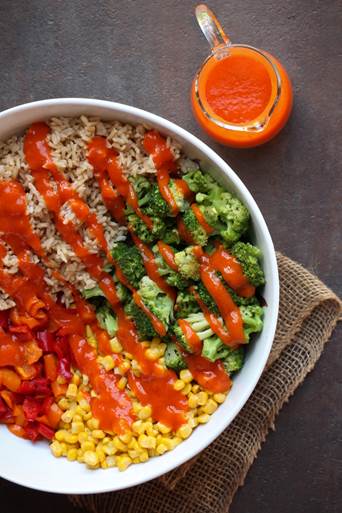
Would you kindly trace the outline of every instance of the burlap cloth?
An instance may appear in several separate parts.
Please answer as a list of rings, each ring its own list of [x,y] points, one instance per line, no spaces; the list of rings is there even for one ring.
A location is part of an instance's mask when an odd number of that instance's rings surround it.
[[[223,434],[196,458],[162,477],[148,483],[121,492],[81,496],[71,496],[70,500],[76,505],[95,513],[199,513],[216,513],[227,512],[237,488],[243,484],[247,473],[270,429],[274,427],[274,420],[281,408],[315,365],[342,312],[341,302],[331,290],[303,267],[282,255],[277,254],[280,278],[280,309],[277,330],[271,353],[265,370],[255,390],[241,412]]]

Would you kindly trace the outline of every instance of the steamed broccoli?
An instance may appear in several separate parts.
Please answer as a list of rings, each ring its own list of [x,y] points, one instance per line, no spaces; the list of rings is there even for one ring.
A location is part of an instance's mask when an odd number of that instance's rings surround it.
[[[167,344],[167,347],[164,355],[165,363],[166,367],[170,368],[178,372],[183,369],[187,367],[186,363],[183,357],[177,347],[176,344],[171,342]]]
[[[83,290],[82,293],[83,297],[86,299],[100,298],[104,298],[106,297],[104,293],[101,288],[97,285],[95,287],[88,289]]]
[[[204,340],[202,350],[202,356],[213,362],[219,359],[224,359],[228,354],[231,350],[227,345],[223,344],[219,338],[215,335]]]
[[[213,332],[210,327],[202,312],[189,314],[185,319],[190,325],[193,330],[194,330],[201,341],[205,340],[207,338],[212,336]],[[191,353],[193,351],[186,338],[181,328],[178,323],[173,326],[173,331],[178,341],[187,352]]]
[[[241,306],[240,310],[243,322],[244,335],[246,340],[249,341],[251,333],[256,333],[261,331],[263,327],[263,308],[258,305],[251,305],[249,306]]]
[[[178,245],[181,241],[179,233],[177,229],[174,225],[174,221],[170,218],[166,219],[165,220],[165,231],[162,237],[162,240],[166,243],[172,245]]]
[[[129,245],[124,242],[119,242],[112,248],[112,255],[115,261],[125,277],[130,284],[136,289],[139,285],[140,281],[145,274],[145,270],[142,257],[138,249],[134,246]]]
[[[179,289],[185,289],[189,284],[187,280],[183,278],[181,274],[170,268],[165,261],[159,251],[157,245],[152,248],[155,256],[155,261],[158,267],[158,272],[165,280],[169,285],[175,287]]]
[[[185,226],[187,230],[191,235],[192,238],[195,243],[201,246],[205,246],[208,240],[208,234],[198,221],[192,209],[190,208],[183,214],[183,221]]]
[[[133,185],[136,194],[138,199],[138,203],[139,207],[143,207],[149,203],[152,184],[146,177],[141,175],[138,175],[134,177],[130,177],[130,180]]]
[[[258,300],[255,296],[249,297],[244,297],[240,296],[224,282],[224,284],[227,290],[231,296],[234,303],[238,306],[258,305],[259,304]]]
[[[97,285],[90,289],[85,289],[82,293],[83,297],[89,300],[95,304],[101,305],[105,302],[106,297],[104,293],[100,287]],[[128,289],[121,283],[117,279],[114,274],[113,280],[115,284],[117,296],[122,303],[126,302],[129,296]]]
[[[249,243],[238,242],[231,248],[231,252],[238,261],[242,267],[243,271],[245,275],[248,279],[250,283],[256,287],[263,285],[265,282],[265,278],[264,273],[260,265],[259,259],[261,258],[261,250],[255,246]]]
[[[183,178],[187,183],[191,191],[197,193],[199,192],[206,193],[213,189],[217,185],[214,179],[209,174],[205,174],[199,169],[194,169],[185,173],[183,176]]]
[[[198,304],[193,295],[185,291],[182,291],[178,293],[175,305],[175,315],[177,319],[186,318],[189,314],[196,313],[200,311]]]
[[[132,319],[136,327],[140,340],[144,340],[154,338],[157,334],[150,320],[147,316],[136,304],[133,299],[125,305],[125,311],[126,315]]]
[[[148,199],[148,203],[144,209],[144,213],[152,217],[158,217],[163,218],[170,215],[170,209],[167,203],[162,196],[158,186],[155,182],[151,187]]]
[[[159,288],[155,282],[151,280],[148,276],[144,276],[141,281],[138,291],[143,302],[148,309],[164,324],[166,328],[173,319],[173,303],[172,299]]]
[[[178,267],[179,273],[186,278],[195,280],[199,280],[199,263],[197,258],[193,251],[193,246],[188,246],[183,250],[175,253],[175,261]]]
[[[144,243],[151,243],[157,240],[163,239],[167,228],[164,221],[158,217],[151,217],[152,225],[152,229],[149,229],[143,220],[129,207],[127,207],[126,211],[128,226]]]
[[[223,360],[223,364],[226,371],[229,375],[241,369],[244,363],[245,353],[244,347],[240,347],[236,349],[230,349],[229,353],[227,354]]]
[[[101,328],[106,330],[109,336],[113,337],[117,331],[118,325],[116,317],[114,313],[110,307],[108,303],[101,305],[96,311],[96,315]]]
[[[180,212],[184,211],[189,207],[189,203],[187,202],[181,189],[177,186],[177,182],[175,180],[171,179],[169,182],[169,188],[175,201]]]

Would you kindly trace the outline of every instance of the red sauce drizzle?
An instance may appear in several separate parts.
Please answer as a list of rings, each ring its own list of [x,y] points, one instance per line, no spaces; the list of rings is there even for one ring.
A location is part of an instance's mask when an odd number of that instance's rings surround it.
[[[175,257],[173,249],[167,244],[162,241],[160,241],[156,244],[158,245],[158,249],[162,257],[165,261],[169,267],[175,271],[178,271],[178,267],[175,261]]]
[[[199,223],[208,234],[209,234],[213,233],[214,229],[207,223],[205,218],[202,212],[197,204],[193,203],[191,206],[191,208],[196,218]]]
[[[70,343],[77,366],[81,372],[87,375],[93,388],[99,396],[91,399],[91,405],[94,415],[98,418],[103,429],[108,430],[112,430],[119,434],[123,434],[130,426],[135,418],[132,408],[132,404],[126,393],[117,389],[117,384],[119,377],[113,373],[108,373],[96,361],[97,356],[96,352],[87,342],[84,338],[78,335],[72,335],[70,338]]]
[[[176,299],[176,293],[174,289],[160,276],[157,265],[155,261],[154,255],[150,248],[141,241],[138,237],[131,233],[132,238],[134,243],[137,247],[141,253],[146,271],[149,277],[157,284],[159,288],[167,294],[174,300]]]
[[[255,287],[250,284],[243,272],[242,266],[239,263],[227,250],[220,244],[209,258],[210,264],[213,268],[221,273],[224,279],[232,289],[234,289],[239,294],[245,297],[252,297],[255,293]]]
[[[187,354],[185,357],[188,367],[196,381],[204,388],[213,393],[221,393],[226,392],[231,389],[232,382],[225,370],[221,361],[212,362],[198,354],[191,355]]]
[[[177,227],[180,237],[187,243],[191,245],[195,244],[195,243],[190,232],[187,229],[182,218],[179,216],[177,219]]]
[[[144,303],[140,295],[137,291],[133,291],[133,298],[135,302],[144,312],[149,318],[156,332],[161,336],[165,336],[166,334],[166,329],[164,325],[151,311]]]
[[[194,353],[200,353],[202,349],[202,342],[195,331],[193,330],[191,326],[186,320],[182,319],[181,318],[178,322],[178,323],[188,343]]]

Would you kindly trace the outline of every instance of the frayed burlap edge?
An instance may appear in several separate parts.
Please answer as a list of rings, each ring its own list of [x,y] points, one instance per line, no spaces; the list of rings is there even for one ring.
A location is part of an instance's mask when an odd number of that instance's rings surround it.
[[[341,314],[341,303],[337,297],[315,277],[298,264],[279,254],[278,259],[281,289],[280,311],[277,332],[268,365],[253,394],[239,415],[218,439],[198,457],[159,479],[131,489],[114,493],[83,496],[70,496],[71,500],[75,505],[86,508],[94,513],[196,513],[200,510],[204,513],[219,513],[227,510],[238,487],[242,485],[248,471],[269,431],[273,428],[275,419],[283,404],[287,402],[296,389],[301,384],[308,372],[312,370]]]

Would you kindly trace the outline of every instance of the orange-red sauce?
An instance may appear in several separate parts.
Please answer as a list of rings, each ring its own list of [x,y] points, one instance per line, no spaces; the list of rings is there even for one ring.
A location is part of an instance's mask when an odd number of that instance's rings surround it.
[[[177,218],[177,228],[180,236],[182,240],[183,240],[189,244],[191,245],[195,244],[195,243],[190,232],[188,231],[182,218],[180,216],[178,217]]]
[[[209,258],[210,265],[216,270],[220,272],[227,284],[239,294],[245,297],[252,297],[255,293],[255,288],[249,282],[246,276],[244,275],[242,267],[239,263],[223,246],[219,245]]]
[[[175,290],[171,287],[159,273],[158,266],[155,261],[154,255],[150,248],[146,245],[136,236],[132,233],[131,235],[134,243],[141,253],[146,271],[149,277],[157,284],[159,288],[167,294],[174,300],[176,299],[176,294]]]
[[[204,229],[209,235],[214,231],[213,227],[210,226],[207,222],[202,212],[197,204],[193,203],[191,206],[191,208],[198,222]]]
[[[191,290],[205,317],[208,323],[213,331],[224,343],[229,344],[232,342],[231,335],[218,317],[210,311],[203,301],[200,298],[200,297],[193,287]]]
[[[266,107],[270,100],[272,91],[272,85],[269,73],[265,66],[259,60],[247,55],[239,55],[231,54],[226,58],[217,60],[207,79],[205,91],[206,98],[213,111],[219,116],[228,122],[240,124],[250,122],[259,116]]]
[[[198,335],[197,334],[192,328],[188,321],[184,319],[180,319],[179,321],[178,319],[178,324],[180,327],[193,353],[200,353],[202,348],[202,342]]]
[[[212,362],[198,354],[191,355],[185,355],[186,363],[194,378],[202,387],[211,392],[216,393],[223,393],[230,390],[232,382],[225,370],[221,361]]]
[[[175,261],[175,257],[173,249],[167,244],[162,241],[158,241],[157,246],[158,244],[158,249],[161,255],[169,267],[175,271],[178,271],[178,267]]]

